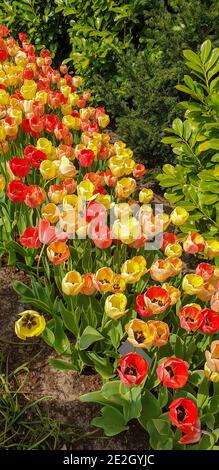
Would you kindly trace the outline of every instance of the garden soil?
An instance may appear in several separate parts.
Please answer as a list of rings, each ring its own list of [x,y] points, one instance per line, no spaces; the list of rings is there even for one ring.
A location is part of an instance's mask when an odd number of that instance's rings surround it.
[[[97,375],[81,375],[72,371],[64,372],[53,368],[48,362],[50,358],[56,357],[55,353],[39,338],[34,338],[25,342],[18,339],[14,332],[14,323],[22,309],[17,295],[11,286],[12,280],[19,280],[29,285],[29,278],[21,271],[7,266],[0,268],[0,351],[7,361],[9,372],[26,363],[29,370],[22,391],[25,400],[34,400],[45,396],[46,412],[53,419],[65,425],[68,430],[68,425],[75,428],[78,438],[72,445],[72,449],[79,450],[145,450],[147,446],[147,436],[135,420],[131,423],[128,431],[122,433],[118,436],[111,438],[105,437],[101,430],[89,437],[83,439],[83,435],[95,430],[90,424],[93,417],[97,416],[99,412],[99,407],[95,405],[82,403],[78,400],[81,395],[101,388],[101,378]],[[24,381],[24,372],[20,371],[19,381]]]

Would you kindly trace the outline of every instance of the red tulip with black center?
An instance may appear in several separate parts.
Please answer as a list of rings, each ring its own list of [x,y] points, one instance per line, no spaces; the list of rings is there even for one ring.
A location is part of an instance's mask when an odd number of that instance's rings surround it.
[[[136,310],[140,316],[144,317],[148,317],[153,315],[157,315],[163,313],[167,309],[171,302],[170,297],[168,293],[164,288],[157,286],[153,286],[148,289],[144,294],[137,296],[136,301]]]
[[[195,443],[199,441],[201,436],[201,430],[200,421],[198,417],[198,410],[193,400],[182,397],[182,398],[177,399],[172,402],[169,408],[169,417],[173,425],[177,426],[184,435],[177,441],[181,444],[190,444]]]
[[[203,323],[200,328],[201,331],[207,334],[213,334],[219,331],[219,314],[213,310],[209,309],[211,308],[206,308],[201,311],[201,315],[203,316]]]
[[[165,361],[163,358],[160,362],[156,370],[158,378],[163,385],[171,388],[176,389],[184,387],[187,382],[188,378],[188,372],[189,364],[181,359],[177,358],[169,358]]]
[[[177,399],[172,402],[169,408],[169,417],[173,425],[177,426],[183,433],[186,433],[190,430],[192,426],[194,426],[198,418],[198,410],[193,400],[182,397]]]
[[[139,386],[143,382],[147,375],[148,371],[148,365],[144,358],[135,353],[129,353],[121,358],[119,361],[120,369],[116,369],[119,375],[122,382],[129,387],[134,384]]]

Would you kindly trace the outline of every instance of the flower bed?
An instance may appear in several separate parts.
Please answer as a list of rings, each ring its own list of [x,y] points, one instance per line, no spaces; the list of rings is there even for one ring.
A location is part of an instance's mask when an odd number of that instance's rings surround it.
[[[102,376],[103,390],[82,396],[81,401],[93,401],[102,404],[102,416],[94,419],[93,424],[104,429],[106,435],[111,436],[126,430],[130,420],[137,418],[150,437],[150,446],[154,449],[187,449],[190,443],[194,448],[207,449],[217,448],[219,411],[219,343],[217,336],[219,329],[219,300],[218,293],[219,271],[213,260],[219,254],[218,241],[191,230],[186,235],[179,229],[189,220],[189,214],[184,207],[175,207],[170,214],[164,213],[162,205],[155,204],[153,191],[147,187],[147,171],[143,165],[135,163],[132,152],[121,140],[111,144],[109,135],[104,130],[110,122],[104,108],[93,108],[91,93],[83,88],[83,80],[78,76],[70,76],[66,65],[62,64],[59,71],[53,69],[49,51],[44,50],[37,57],[34,46],[28,42],[25,34],[19,34],[20,46],[10,35],[6,27],[0,26],[0,110],[1,192],[1,255],[7,253],[9,264],[16,264],[32,276],[32,287],[15,280],[13,286],[28,310],[23,311],[15,324],[15,331],[20,340],[41,335],[45,342],[59,354],[61,358],[50,360],[53,367],[81,372],[87,365]],[[194,272],[187,273],[183,258],[184,252],[198,256]]]

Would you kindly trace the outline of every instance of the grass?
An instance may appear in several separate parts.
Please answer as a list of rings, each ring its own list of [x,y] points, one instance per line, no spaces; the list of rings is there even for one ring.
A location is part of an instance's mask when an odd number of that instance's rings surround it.
[[[48,398],[42,398],[38,400],[31,401],[23,394],[23,388],[29,371],[28,364],[24,364],[13,371],[9,373],[7,362],[4,357],[0,354],[0,450],[6,450],[10,449],[19,450],[50,450],[67,449],[71,450],[72,446],[78,441],[92,436],[97,431],[79,435],[75,427],[68,425],[66,426],[50,418],[48,406]],[[23,377],[21,382],[18,376]]]

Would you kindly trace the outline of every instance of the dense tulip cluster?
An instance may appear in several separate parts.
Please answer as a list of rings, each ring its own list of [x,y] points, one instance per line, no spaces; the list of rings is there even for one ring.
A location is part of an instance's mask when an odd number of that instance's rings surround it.
[[[59,327],[63,338],[65,328],[77,337],[76,353],[78,360],[90,363],[102,374],[105,348],[110,368],[114,360],[114,372],[103,372],[104,377],[112,377],[116,370],[125,387],[143,387],[153,370],[160,387],[167,387],[174,390],[186,387],[191,371],[195,370],[200,360],[191,365],[183,351],[170,349],[182,335],[184,343],[189,334],[204,338],[202,351],[204,374],[209,381],[219,382],[219,362],[218,339],[211,344],[204,339],[219,332],[219,267],[208,262],[219,256],[219,242],[190,231],[183,240],[179,228],[186,222],[190,214],[182,207],[175,207],[170,215],[156,210],[153,191],[146,184],[147,171],[143,164],[135,163],[132,150],[121,141],[111,142],[110,134],[104,131],[110,120],[103,107],[93,107],[91,93],[83,88],[82,77],[69,75],[66,64],[62,64],[59,72],[53,68],[50,52],[44,49],[38,56],[35,47],[29,43],[24,33],[19,34],[19,43],[11,37],[6,27],[0,26],[0,159],[1,171],[0,180],[1,202],[12,222],[1,229],[3,242],[19,241],[18,254],[24,253],[26,263],[35,270],[39,284],[53,282],[62,301],[47,324],[43,315],[30,309],[22,313],[15,327],[17,336],[22,339],[43,334],[46,341],[55,347],[56,351],[70,356],[73,350],[67,345],[63,352],[54,340]],[[198,442],[202,434],[196,404],[183,396],[170,403],[169,419],[183,434],[180,444]],[[196,269],[187,273],[184,261],[185,253],[200,256]],[[153,361],[160,360],[154,370],[137,351],[148,349]],[[125,337],[133,351],[121,357],[118,348]],[[83,315],[77,309],[77,298],[79,307],[87,302]],[[93,344],[103,344],[103,348],[91,350]],[[2,212],[3,226],[6,213]],[[160,245],[153,247],[154,239]]]

